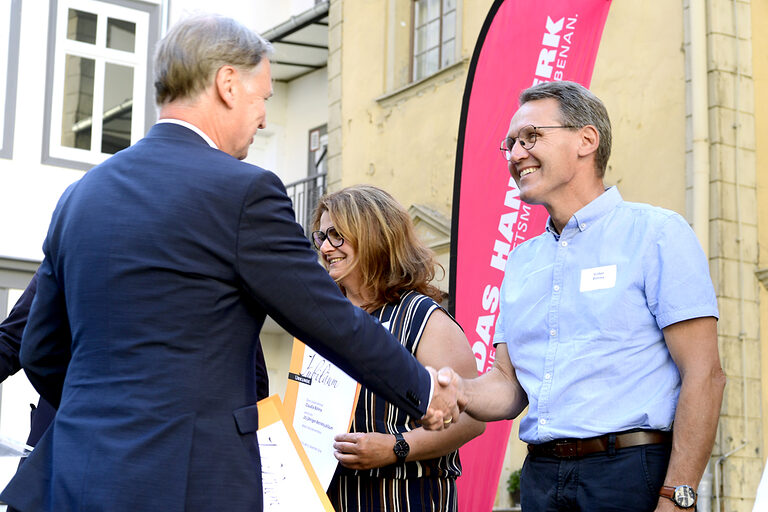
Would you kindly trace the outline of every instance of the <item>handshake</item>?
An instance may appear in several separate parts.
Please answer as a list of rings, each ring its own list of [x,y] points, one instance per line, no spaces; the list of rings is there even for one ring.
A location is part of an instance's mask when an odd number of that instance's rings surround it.
[[[467,405],[467,398],[465,394],[465,381],[453,369],[446,367],[438,371],[431,367],[426,367],[432,376],[434,385],[433,394],[427,412],[420,420],[421,425],[428,430],[441,430],[449,427],[451,423],[458,420],[460,413],[464,411]]]
[[[462,412],[477,420],[485,422],[516,418],[528,404],[527,395],[520,384],[507,354],[505,346],[501,345],[497,349],[497,356],[492,368],[481,376],[473,378],[463,378],[450,367],[445,367],[437,371],[433,368],[426,367],[433,379],[434,387],[432,398],[426,413],[419,421],[426,430],[442,430],[456,422]]]

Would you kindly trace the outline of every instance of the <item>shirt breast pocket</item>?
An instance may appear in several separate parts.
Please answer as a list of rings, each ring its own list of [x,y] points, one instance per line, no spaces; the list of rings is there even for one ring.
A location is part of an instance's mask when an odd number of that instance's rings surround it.
[[[573,321],[575,338],[587,341],[621,341],[631,337],[635,329],[645,325],[652,316],[648,308],[642,280],[627,272],[622,275],[622,266],[614,264],[581,269],[578,276],[578,304]]]

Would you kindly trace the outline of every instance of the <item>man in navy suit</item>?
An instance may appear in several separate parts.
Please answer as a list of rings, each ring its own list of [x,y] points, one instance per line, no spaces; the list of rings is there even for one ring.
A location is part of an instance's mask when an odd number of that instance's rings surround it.
[[[368,314],[349,303],[319,264],[295,217],[281,181],[270,172],[242,162],[257,130],[265,127],[265,101],[272,95],[268,43],[230,18],[203,15],[177,24],[157,49],[155,83],[161,121],[142,140],[93,169],[64,193],[53,215],[45,244],[37,291],[21,347],[21,362],[35,388],[58,409],[54,422],[0,498],[21,511],[257,511],[262,509],[261,467],[256,432],[258,427],[254,364],[258,333],[267,314],[360,382],[410,414],[420,417],[427,428],[442,429],[458,414],[455,383],[437,383],[434,370],[425,370]]]
[[[4,381],[11,375],[15,374],[21,367],[19,356],[22,335],[27,322],[32,301],[35,295],[37,284],[37,274],[34,274],[28,285],[10,312],[8,316],[0,325],[0,382]],[[30,416],[30,431],[26,444],[34,447],[52,421],[56,411],[42,396],[38,402],[37,406],[32,405],[32,410]],[[257,375],[256,390],[257,399],[266,398],[269,394],[268,375],[261,345],[257,344],[257,349],[255,370]]]

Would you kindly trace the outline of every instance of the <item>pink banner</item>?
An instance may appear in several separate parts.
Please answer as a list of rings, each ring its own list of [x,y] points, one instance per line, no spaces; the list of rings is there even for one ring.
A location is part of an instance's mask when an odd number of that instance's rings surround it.
[[[507,256],[511,249],[543,231],[548,215],[543,207],[529,205],[520,201],[519,192],[507,169],[507,164],[498,148],[507,131],[510,119],[518,107],[517,99],[520,91],[541,81],[569,80],[589,85],[600,39],[611,0],[540,0],[535,2],[515,0],[496,0],[492,6],[479,36],[469,70],[463,103],[456,162],[451,260],[451,293],[454,315],[466,332],[475,355],[479,374],[485,373],[492,367],[495,355],[492,340],[499,304],[499,292]],[[494,501],[512,421],[489,424],[484,434],[461,448],[463,475],[459,480],[459,510],[463,512],[491,511]]]

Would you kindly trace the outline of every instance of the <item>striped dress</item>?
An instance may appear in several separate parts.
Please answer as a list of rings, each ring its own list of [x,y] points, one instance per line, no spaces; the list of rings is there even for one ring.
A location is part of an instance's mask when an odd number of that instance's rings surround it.
[[[457,450],[444,456],[433,459],[400,463],[368,470],[352,470],[339,465],[328,490],[328,494],[336,512],[390,512],[413,511],[455,512],[457,508],[456,479],[462,472]],[[372,313],[411,353],[415,354],[428,319],[435,310],[442,309],[433,299],[413,291],[403,293],[399,302],[388,304]],[[351,432],[377,432],[390,434],[409,431],[419,426],[413,418],[374,394],[366,388],[362,387]]]

